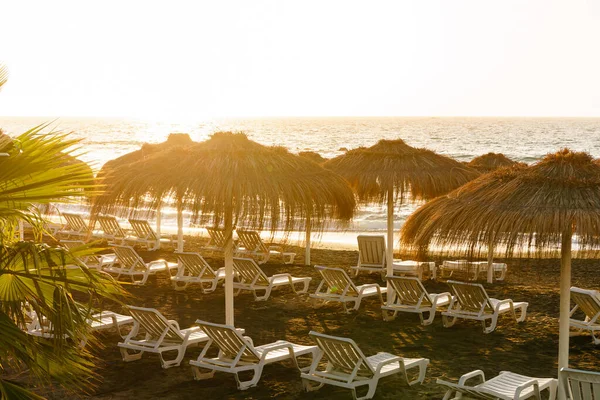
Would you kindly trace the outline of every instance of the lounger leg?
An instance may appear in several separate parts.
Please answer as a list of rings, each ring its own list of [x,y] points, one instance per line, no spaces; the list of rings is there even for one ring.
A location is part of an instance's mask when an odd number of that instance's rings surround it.
[[[253,369],[254,375],[252,379],[247,381],[240,381],[238,374],[239,373],[234,373],[237,384],[239,390],[245,390],[251,387],[252,387],[256,386],[262,374],[263,365],[260,365],[254,368]]]
[[[144,354],[144,351],[134,352],[130,354],[128,350],[129,349],[123,348],[121,346],[120,350],[122,357],[123,361],[128,362],[137,360],[141,359],[143,354]]]
[[[374,381],[371,381],[368,385],[368,390],[365,396],[358,397],[356,392],[356,388],[352,388],[352,393],[354,400],[363,400],[372,399],[375,393],[377,386],[378,382],[379,381],[374,379]]]
[[[450,327],[454,325],[457,319],[457,317],[449,317],[445,315],[442,315],[442,320],[444,328],[445,327]]]
[[[419,313],[422,325],[425,326],[432,324],[435,317],[435,314],[436,310],[434,309],[430,309],[429,311],[429,315],[427,319],[424,319],[424,312]]]
[[[265,294],[262,296],[258,296],[255,289],[254,291],[253,289],[253,293],[255,300],[256,301],[265,301],[269,298],[272,288],[271,286],[270,286],[265,289]]]
[[[428,364],[429,363],[425,360],[424,360],[418,364],[419,372],[418,376],[415,380],[409,381],[405,371],[406,380],[409,386],[411,386],[418,383],[422,384],[425,378]]]
[[[183,291],[188,287],[189,283],[190,282],[184,282],[183,281],[183,285],[180,285],[182,282],[176,281],[172,281],[173,288],[177,291]]]
[[[516,316],[516,310],[513,309],[513,312],[515,316],[516,321],[518,322],[522,322],[526,319],[527,313],[528,304],[525,304],[520,307],[519,308],[521,312],[520,316],[518,319]]]
[[[177,349],[177,355],[175,359],[169,360],[165,360],[163,356],[162,351],[159,355],[161,362],[162,367],[165,369],[176,366],[179,366],[182,360],[185,355],[185,347],[180,347],[182,348]]]
[[[491,323],[489,327],[486,327],[486,323],[484,318],[484,320],[482,320],[483,331],[487,334],[493,332],[495,329],[497,324],[498,314],[494,314],[491,319]]]
[[[362,297],[360,296],[354,301],[355,303],[353,310],[358,310],[360,306],[362,299]],[[343,303],[346,304],[346,302]],[[383,301],[382,304],[383,306]]]
[[[303,283],[303,288],[299,291],[295,288],[294,284],[291,284],[292,289],[296,294],[301,293],[307,293],[309,287],[310,281],[306,280],[303,282],[301,282],[299,283]]]
[[[395,320],[396,317],[398,312],[396,311],[392,311],[391,317],[390,315],[390,311],[385,309],[382,309],[382,313],[384,321],[391,321]]]
[[[314,383],[314,382],[307,379],[302,379],[302,381],[303,387],[306,392],[315,391],[323,387],[324,385],[324,383]]]
[[[194,380],[204,380],[213,378],[214,374],[215,374],[215,370],[210,370],[210,372],[205,373],[201,373],[199,367],[197,366],[192,366],[192,369]]]

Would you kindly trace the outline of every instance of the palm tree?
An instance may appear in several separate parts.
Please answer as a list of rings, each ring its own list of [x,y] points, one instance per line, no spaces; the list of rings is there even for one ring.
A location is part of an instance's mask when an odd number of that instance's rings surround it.
[[[47,204],[53,201],[67,202],[94,192],[86,190],[92,183],[89,171],[83,164],[69,164],[64,162],[64,154],[72,153],[79,143],[64,134],[40,134],[46,126],[40,125],[11,140],[5,134],[0,137],[0,184],[0,333],[0,399],[38,399],[43,398],[28,389],[26,383],[12,379],[21,371],[26,371],[37,387],[51,383],[69,390],[81,389],[81,382],[90,382],[94,376],[92,354],[74,344],[83,340],[94,341],[86,322],[94,301],[107,299],[117,301],[124,292],[110,276],[84,268],[65,268],[66,265],[79,265],[74,256],[65,250],[37,242],[18,241],[14,234],[20,220],[32,224],[35,238],[40,238],[43,231],[43,219],[32,204]],[[24,305],[28,305],[52,324],[55,339],[36,339],[23,332],[28,317]],[[6,80],[6,68],[0,65],[0,89]],[[65,335],[72,339],[73,344],[64,340]]]

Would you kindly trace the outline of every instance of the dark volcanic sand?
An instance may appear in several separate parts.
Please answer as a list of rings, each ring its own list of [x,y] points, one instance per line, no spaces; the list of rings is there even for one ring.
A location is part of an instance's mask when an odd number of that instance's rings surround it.
[[[399,377],[388,377],[379,382],[375,399],[441,399],[445,391],[434,382],[438,378],[456,381],[461,374],[481,368],[489,378],[504,370],[539,377],[556,376],[558,340],[559,276],[559,259],[528,260],[507,260],[509,267],[506,283],[484,284],[491,297],[529,302],[528,319],[519,325],[508,316],[501,317],[495,332],[485,335],[479,322],[460,320],[452,328],[443,328],[439,312],[432,326],[421,327],[417,314],[403,313],[393,322],[383,322],[378,300],[365,299],[359,311],[347,315],[340,304],[331,303],[314,308],[307,295],[296,295],[287,288],[275,290],[267,301],[255,302],[250,292],[244,292],[235,298],[235,323],[259,345],[283,339],[303,344],[312,344],[307,332],[312,330],[354,339],[366,355],[384,351],[407,357],[424,357],[430,359],[425,384],[407,388]],[[157,398],[166,399],[253,399],[282,398],[305,399],[321,398],[334,399],[352,399],[350,390],[327,386],[316,392],[304,393],[297,370],[288,363],[267,366],[257,387],[238,392],[233,375],[217,372],[212,380],[194,381],[188,361],[197,357],[202,347],[189,349],[180,367],[162,369],[157,355],[147,354],[139,361],[123,362],[116,344],[121,338],[114,332],[102,335],[100,339],[105,348],[99,352],[95,371],[101,378],[91,397],[95,399]],[[175,292],[165,274],[150,278],[145,287],[128,287],[134,298],[130,303],[138,306],[158,308],[168,319],[176,319],[182,328],[189,327],[196,319],[224,323],[224,291],[222,287],[210,294],[203,294],[193,286],[182,292]],[[600,369],[600,347],[592,345],[590,336],[571,337],[570,367],[593,370]],[[598,260],[573,260],[573,285],[593,289],[600,288],[600,278]],[[267,275],[285,272],[298,276],[313,276],[309,291],[314,292],[320,280],[314,268],[303,266],[303,249],[294,248],[298,255],[295,265],[291,266],[270,262],[262,267]],[[352,251],[312,250],[312,264],[342,267],[349,267],[356,264],[358,252]],[[175,261],[171,250],[156,252],[139,252],[148,261],[159,258]],[[423,284],[431,292],[437,293],[449,290],[444,282],[427,281]],[[361,274],[354,283],[382,283],[378,274]],[[222,258],[206,258],[214,269],[223,266]],[[186,243],[186,250],[197,248],[197,239],[190,237]],[[44,392],[51,398],[65,398],[64,394]]]

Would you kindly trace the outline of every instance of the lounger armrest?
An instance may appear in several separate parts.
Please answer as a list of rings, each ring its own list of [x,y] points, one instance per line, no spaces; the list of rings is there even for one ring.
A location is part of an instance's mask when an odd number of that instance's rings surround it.
[[[465,374],[461,376],[458,382],[458,385],[463,386],[464,386],[467,381],[474,378],[479,377],[481,378],[481,383],[485,382],[485,376],[483,371],[481,370],[475,370],[473,371]]]
[[[377,365],[376,372],[377,374],[381,372],[382,368],[387,365],[390,364],[397,362],[401,363],[403,362],[403,358],[398,356],[396,356],[381,362]]]
[[[168,264],[166,260],[162,259],[157,260],[151,261],[147,264],[149,266],[157,264],[162,264],[166,267],[164,268],[168,268]]]
[[[180,327],[177,321],[175,320],[168,320],[169,324],[176,328],[178,330],[180,330]]]
[[[275,344],[272,346],[265,347],[261,357],[262,360],[265,360],[268,353],[272,351],[284,349],[288,349],[289,353],[290,353],[290,357],[294,357],[295,356],[294,352],[293,347],[290,343],[282,343],[280,344]]]
[[[359,295],[361,295],[365,290],[369,288],[374,287],[376,288],[378,293],[381,293],[381,288],[379,284],[373,283],[375,284],[367,284],[361,285],[361,287],[359,291]],[[348,286],[347,287],[348,289]]]
[[[184,340],[186,341],[188,340],[190,335],[197,332],[201,330],[201,328],[199,327],[190,327],[190,328],[186,330],[186,335],[185,333]]]
[[[276,278],[285,277],[289,278],[291,280],[292,277],[291,274],[287,273],[283,273],[279,274],[275,274],[268,278],[268,279],[270,282]]]
[[[495,308],[495,312],[497,312],[499,311],[501,306],[505,304],[509,304],[511,305],[513,304],[513,300],[511,299],[503,299],[505,300],[501,300],[496,304]]]
[[[516,388],[514,399],[519,399],[522,391],[530,387],[533,387],[533,390],[535,394],[534,398],[538,399],[542,399],[541,398],[538,381],[534,379],[531,379]]]
[[[447,292],[443,292],[438,294],[437,295],[433,301],[433,305],[436,305],[442,299],[447,297],[449,301],[452,301],[453,297],[452,297],[451,293]]]
[[[281,246],[268,246],[268,249],[271,250],[277,251],[279,252],[283,252],[283,247]]]

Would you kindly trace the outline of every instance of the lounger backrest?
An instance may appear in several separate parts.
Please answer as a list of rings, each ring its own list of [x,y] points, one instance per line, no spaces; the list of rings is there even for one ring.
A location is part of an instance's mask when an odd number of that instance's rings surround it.
[[[79,247],[85,246],[85,244],[83,241],[79,240],[62,240],[61,239],[60,244],[66,248],[66,249],[71,250],[75,249]]]
[[[98,216],[97,219],[104,233],[118,238],[125,237],[125,234],[115,217],[111,216]]]
[[[242,334],[233,327],[226,325],[215,324],[202,321],[197,321],[200,327],[219,349],[221,353],[218,357],[228,359],[235,359],[240,353],[242,351],[239,361],[247,363],[256,363],[260,361],[260,357],[250,342],[243,338]]]
[[[122,267],[132,269],[145,269],[146,265],[143,260],[131,246],[122,246],[114,245],[112,247],[116,255],[117,260]]]
[[[79,214],[67,213],[63,213],[62,215],[67,222],[67,230],[83,233],[88,231],[88,227],[83,218]]]
[[[386,262],[386,245],[384,236],[378,236],[360,235],[357,237],[359,252],[359,266],[380,266],[384,269]]]
[[[343,269],[337,268],[333,268],[321,266],[314,266],[319,272],[328,286],[330,291],[328,292],[341,295],[346,287],[347,289],[346,296],[354,297],[358,297],[358,291],[356,287],[347,274]]]
[[[260,237],[259,232],[255,231],[238,230],[240,229],[236,230],[239,239],[242,245],[246,250],[254,252],[268,253],[269,250],[264,243]]]
[[[568,389],[568,400],[600,400],[600,372],[594,372],[574,369],[562,368],[559,374],[559,378],[562,382],[561,386]]]
[[[571,299],[578,305],[581,310],[585,313],[587,317],[591,319],[599,313],[600,313],[600,293],[595,290],[589,290],[573,287],[570,290]]]
[[[438,379],[437,383],[446,387],[456,392],[461,393],[467,396],[471,399],[492,400],[497,400],[499,396],[495,395],[486,393],[473,387],[461,385],[445,381]]]
[[[399,299],[401,304],[415,306],[418,304],[422,306],[428,307],[433,305],[431,298],[419,279],[415,277],[387,277],[386,279],[391,285],[396,295]]]
[[[470,312],[479,313],[483,311],[485,313],[493,313],[494,310],[490,303],[489,298],[485,290],[481,284],[469,283],[448,280],[447,282],[451,288],[453,293],[456,297],[461,309],[462,310]]]
[[[268,277],[264,273],[260,267],[256,263],[253,259],[245,258],[241,258],[233,257],[233,264],[234,270],[238,275],[238,279],[242,282],[249,284],[253,282],[258,285],[269,285]]]
[[[184,338],[180,332],[156,309],[127,306],[128,311],[133,318],[146,333],[146,340],[159,342],[162,343],[179,343],[183,342]]]
[[[331,369],[329,372],[335,374],[342,374],[349,375],[349,382],[355,377],[370,378],[374,376],[374,371],[364,355],[352,339],[331,336],[312,331],[309,334],[317,344],[319,348],[326,356]]]
[[[224,248],[226,243],[225,232],[226,231],[222,228],[209,227],[205,227],[210,237],[210,240],[208,244],[210,246],[219,247]]]
[[[211,279],[215,277],[215,273],[210,266],[204,259],[201,255],[197,253],[185,252],[175,252],[178,262],[180,267],[182,267],[192,276],[203,278],[207,278]]]
[[[153,230],[148,221],[144,220],[128,219],[137,237],[144,239],[151,240],[159,240],[159,239],[155,231]]]

